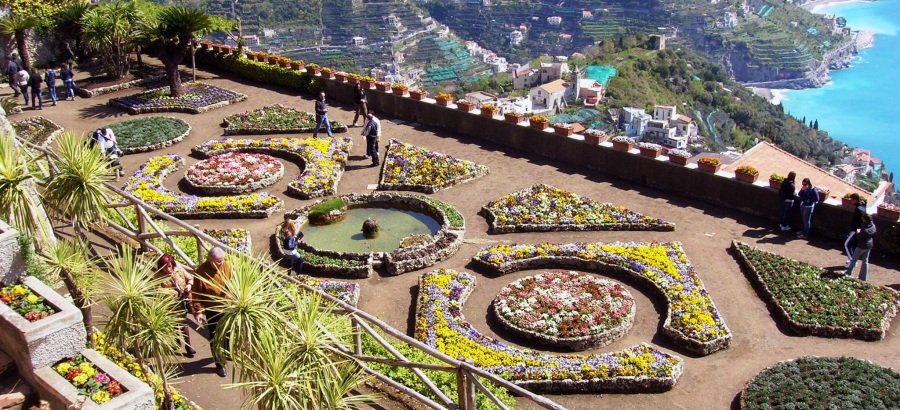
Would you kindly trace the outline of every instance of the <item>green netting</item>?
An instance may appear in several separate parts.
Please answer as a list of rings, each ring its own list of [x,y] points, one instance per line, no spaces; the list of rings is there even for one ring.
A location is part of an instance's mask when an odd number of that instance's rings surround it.
[[[594,80],[606,87],[608,82],[610,78],[616,76],[616,71],[615,67],[609,66],[592,66],[594,65],[585,67],[586,78]]]
[[[601,114],[597,109],[581,109],[577,112],[572,114],[560,114],[550,118],[551,123],[563,122],[564,123],[572,123],[577,122],[584,125],[592,124],[599,121]]]

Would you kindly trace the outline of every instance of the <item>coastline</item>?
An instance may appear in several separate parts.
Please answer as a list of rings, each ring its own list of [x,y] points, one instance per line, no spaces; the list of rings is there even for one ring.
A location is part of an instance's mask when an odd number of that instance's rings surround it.
[[[792,90],[788,89],[772,89],[768,88],[748,87],[748,89],[757,95],[764,98],[774,105],[777,105],[784,101],[787,96],[787,92]]]
[[[816,0],[800,5],[800,7],[814,14],[824,14],[819,12],[822,8],[836,4],[847,3],[872,2],[876,0]]]

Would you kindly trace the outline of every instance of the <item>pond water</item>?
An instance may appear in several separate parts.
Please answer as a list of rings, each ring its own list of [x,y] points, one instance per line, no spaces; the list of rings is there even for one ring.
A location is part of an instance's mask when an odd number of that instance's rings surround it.
[[[349,209],[346,218],[342,221],[331,225],[317,226],[308,224],[300,228],[304,235],[303,241],[318,249],[342,252],[364,253],[375,252],[391,252],[399,248],[401,240],[406,237],[417,234],[428,234],[432,236],[440,230],[440,223],[433,218],[420,212],[393,208],[367,206]],[[364,238],[361,230],[364,221],[369,218],[376,220],[380,227],[378,237],[371,239]]]

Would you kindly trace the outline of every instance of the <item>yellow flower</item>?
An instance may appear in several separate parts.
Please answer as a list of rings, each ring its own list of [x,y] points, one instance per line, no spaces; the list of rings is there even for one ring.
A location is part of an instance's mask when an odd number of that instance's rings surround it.
[[[67,373],[71,368],[71,364],[69,362],[65,362],[58,365],[56,369],[58,373],[63,374]]]

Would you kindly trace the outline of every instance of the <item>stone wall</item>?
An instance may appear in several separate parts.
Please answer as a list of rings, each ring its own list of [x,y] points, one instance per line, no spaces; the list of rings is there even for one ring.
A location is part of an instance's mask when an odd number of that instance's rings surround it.
[[[8,225],[4,221],[0,221],[0,285],[6,286],[7,285],[17,283],[24,277],[26,271],[24,261],[21,255],[18,240],[19,236],[19,232]]]

